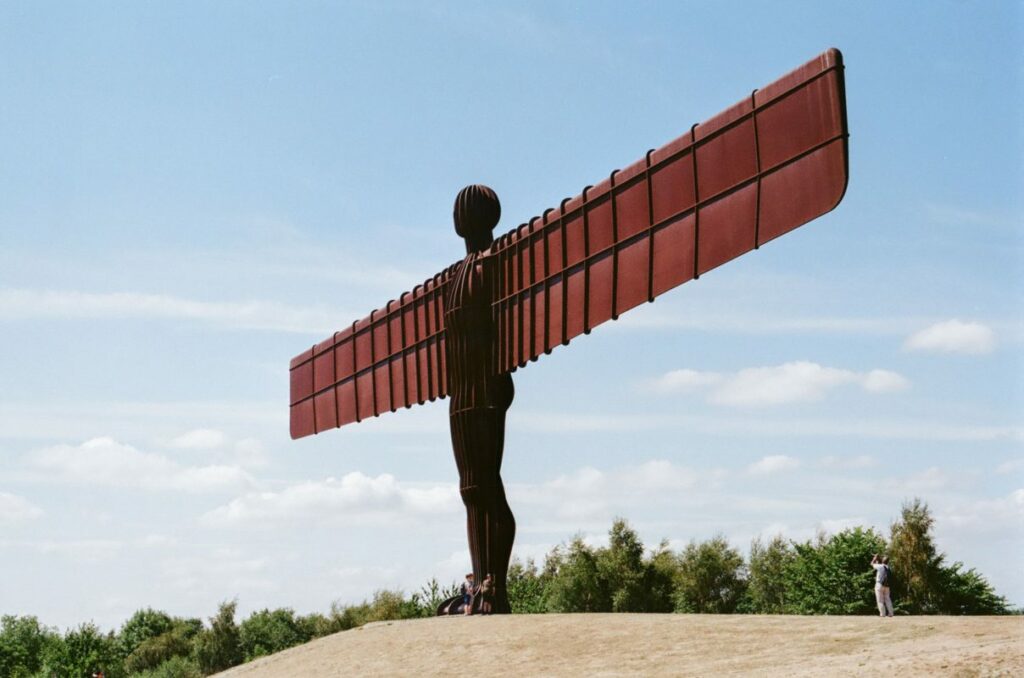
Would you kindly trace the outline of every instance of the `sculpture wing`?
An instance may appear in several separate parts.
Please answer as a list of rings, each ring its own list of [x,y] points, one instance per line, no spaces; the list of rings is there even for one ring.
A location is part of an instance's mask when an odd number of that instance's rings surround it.
[[[498,268],[498,293],[493,305],[499,341],[499,371],[510,371],[604,322],[773,239],[833,209],[844,196],[848,175],[847,132],[842,56],[833,48],[713,117],[635,163],[498,239],[491,249]]]
[[[448,282],[454,269],[454,265],[362,319],[292,359],[290,367],[290,433],[294,439],[363,420],[380,414],[447,396],[443,303]]]

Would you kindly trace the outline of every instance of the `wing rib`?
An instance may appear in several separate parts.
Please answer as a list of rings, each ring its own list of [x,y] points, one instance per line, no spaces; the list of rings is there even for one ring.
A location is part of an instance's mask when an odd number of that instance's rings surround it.
[[[845,192],[848,174],[847,133],[842,56],[833,48],[706,121],[624,169],[613,171],[608,178],[499,238],[490,250],[504,273],[493,308],[499,335],[499,369],[509,372],[634,307],[751,250],[835,208]],[[552,317],[552,300],[557,299],[560,307]]]

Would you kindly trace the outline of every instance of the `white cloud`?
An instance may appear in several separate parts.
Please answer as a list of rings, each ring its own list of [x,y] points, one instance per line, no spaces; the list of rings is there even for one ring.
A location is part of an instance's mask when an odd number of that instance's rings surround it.
[[[44,512],[40,508],[21,496],[5,492],[0,492],[0,525],[12,525],[24,523],[41,517]]]
[[[952,319],[934,324],[913,334],[907,338],[904,344],[904,349],[949,353],[984,354],[992,352],[995,346],[995,335],[992,329],[986,325],[976,322],[964,322],[957,319]]]
[[[232,442],[226,434],[216,429],[196,429],[171,439],[166,445],[171,448],[193,451],[213,452],[213,456],[219,463],[239,466],[245,468],[261,468],[269,465],[269,458],[260,439],[249,437]]]
[[[223,432],[213,429],[196,429],[181,435],[171,440],[168,444],[170,447],[184,449],[214,449],[223,446],[227,441],[227,437]]]
[[[246,438],[235,442],[233,455],[237,464],[244,467],[251,468],[264,467],[269,464],[269,459],[266,453],[263,445],[258,439],[252,438]]]
[[[714,372],[700,371],[689,369],[678,369],[667,372],[660,377],[647,383],[647,388],[656,393],[682,393],[691,392],[700,388],[720,383],[723,379],[722,375]]]
[[[107,436],[89,440],[77,446],[59,445],[32,452],[26,457],[30,469],[42,473],[46,480],[85,485],[128,487],[156,490],[177,490],[189,492],[211,492],[240,489],[252,485],[252,478],[239,467],[225,465],[183,466],[159,454],[143,452],[129,445],[120,443]]]
[[[982,533],[999,534],[1003,536],[1022,535],[1024,531],[1024,488],[1019,488],[1001,497],[979,499],[954,505],[936,515],[937,525],[944,529],[948,528],[974,534]],[[1012,537],[1017,540],[1019,546],[1019,537]]]
[[[796,458],[786,455],[769,455],[750,465],[747,469],[749,473],[759,475],[765,475],[798,468],[801,464]]]
[[[324,518],[351,521],[381,520],[388,522],[407,520],[419,515],[457,511],[461,506],[456,483],[401,483],[388,473],[370,477],[360,472],[351,472],[339,480],[330,477],[324,481],[310,481],[293,484],[280,491],[250,492],[205,514],[201,520],[205,525],[218,527],[248,524],[261,524],[265,521]]]
[[[889,393],[904,390],[910,387],[910,381],[898,373],[887,370],[873,369],[860,378],[860,384],[866,391],[876,393]]]
[[[862,372],[824,366],[808,361],[794,361],[775,366],[747,368],[731,374],[683,369],[670,371],[655,379],[640,383],[643,389],[657,394],[684,393],[706,390],[708,402],[718,405],[743,407],[756,406],[769,406],[821,400],[831,390],[840,386],[854,384],[871,393],[891,393],[909,388],[910,382],[900,374],[888,370],[878,369]]]
[[[335,330],[339,318],[355,317],[350,314],[317,306],[305,307],[260,300],[233,302],[200,301],[167,295],[127,292],[99,293],[68,290],[0,289],[0,319],[11,320],[42,318],[115,318],[182,319],[207,322],[226,327],[318,334]]]
[[[865,373],[823,366],[810,361],[795,361],[776,366],[743,369],[727,378],[710,393],[709,403],[728,406],[769,406],[822,400],[827,392],[842,385],[856,384],[870,392],[880,393],[904,389],[909,386],[909,381],[896,373],[883,370],[875,370]]]
[[[663,460],[650,460],[639,464],[604,471],[588,466],[539,484],[513,484],[506,489],[512,504],[540,508],[568,521],[583,521],[625,509],[639,497],[654,503],[677,502],[681,494],[697,485],[699,477],[692,469]],[[708,475],[706,487],[721,479]]]

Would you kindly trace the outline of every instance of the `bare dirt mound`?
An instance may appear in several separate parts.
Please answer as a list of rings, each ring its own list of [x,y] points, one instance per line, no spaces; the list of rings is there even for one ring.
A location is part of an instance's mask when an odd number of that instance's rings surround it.
[[[779,675],[925,675],[989,676],[1024,675],[1024,617],[913,617],[882,620],[876,617],[829,617],[618,614],[453,617],[377,623],[330,636],[230,670],[220,676],[255,678],[290,676],[462,676]]]

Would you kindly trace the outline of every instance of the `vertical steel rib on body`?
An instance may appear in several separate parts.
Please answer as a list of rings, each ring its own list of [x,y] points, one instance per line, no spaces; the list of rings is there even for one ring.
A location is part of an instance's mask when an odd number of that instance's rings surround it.
[[[446,347],[452,444],[460,477],[460,492],[467,511],[467,530],[474,574],[479,582],[487,573],[494,576],[495,590],[494,612],[509,612],[506,588],[506,576],[515,533],[515,521],[507,502],[500,474],[504,441],[505,414],[513,399],[513,385],[510,373],[498,373],[495,346],[495,330],[491,305],[496,281],[496,258],[481,252],[470,252],[457,267],[449,286],[445,307]]]

